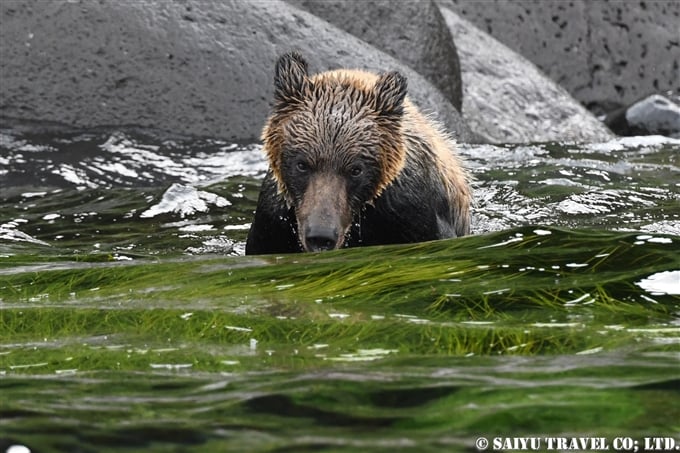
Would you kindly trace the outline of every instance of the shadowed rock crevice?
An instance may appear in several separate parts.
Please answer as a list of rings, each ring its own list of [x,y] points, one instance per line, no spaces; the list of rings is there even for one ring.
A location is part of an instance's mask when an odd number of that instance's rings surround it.
[[[452,104],[460,111],[462,107],[462,89],[458,56],[454,41],[437,6],[433,1],[403,0],[397,2],[385,0],[367,2],[335,0],[286,0],[287,2],[303,9],[357,37],[395,58],[421,74],[441,91]]]

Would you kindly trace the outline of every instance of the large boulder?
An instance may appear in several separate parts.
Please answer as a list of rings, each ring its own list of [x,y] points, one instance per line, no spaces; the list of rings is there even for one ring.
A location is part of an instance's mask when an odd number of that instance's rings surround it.
[[[463,100],[463,114],[472,129],[490,142],[586,141],[603,141],[614,137],[607,128],[563,89],[543,74],[531,63],[447,8],[442,6],[441,11],[457,44],[460,61],[464,91]]]
[[[281,1],[218,1],[190,0],[175,2],[160,0],[132,1],[102,0],[97,2],[56,0],[48,2],[34,0],[22,2],[0,2],[0,58],[1,62],[0,117],[52,122],[87,128],[102,126],[152,128],[183,135],[206,136],[238,141],[252,141],[259,138],[273,93],[273,67],[278,55],[295,48],[307,57],[314,72],[346,66],[377,71],[399,70],[408,78],[410,96],[423,110],[433,113],[459,140],[468,141],[471,137],[458,112],[435,87],[412,69],[355,37],[332,26],[313,15]]]
[[[462,104],[462,92],[460,71],[456,47],[436,4],[432,1],[412,0],[401,0],[397,2],[389,0],[379,0],[370,2],[338,0],[287,0],[288,2],[306,10],[374,46],[412,68],[434,84],[460,112]]]
[[[440,2],[534,63],[551,78],[564,87],[579,101],[598,114],[632,103],[652,93],[662,94],[670,90],[680,93],[680,1],[641,1],[637,2],[577,0],[568,1],[500,0],[487,1],[467,0],[439,0]]]
[[[675,138],[680,138],[680,96],[673,96],[667,97],[655,94],[638,101],[627,107],[622,108],[608,114],[605,119],[605,123],[617,134],[629,136],[636,135],[665,135]]]

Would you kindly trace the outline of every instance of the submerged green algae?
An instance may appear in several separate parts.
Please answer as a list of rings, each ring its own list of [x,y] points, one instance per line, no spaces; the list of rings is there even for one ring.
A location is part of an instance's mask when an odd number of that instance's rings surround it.
[[[90,360],[94,356],[111,356],[119,369],[136,370],[145,360],[119,361],[126,348],[109,345],[150,344],[145,349],[172,348],[171,358],[207,371],[219,370],[224,348],[243,348],[250,356],[280,350],[281,354],[268,353],[267,367],[276,362],[320,366],[359,350],[385,350],[391,353],[460,355],[500,353],[505,354],[574,353],[595,348],[612,348],[643,340],[651,333],[654,338],[679,338],[680,331],[671,323],[680,310],[680,297],[672,294],[652,294],[639,285],[647,276],[680,268],[680,241],[673,237],[591,231],[570,231],[542,228],[524,228],[509,232],[429,243],[345,250],[321,254],[227,258],[165,258],[131,263],[63,261],[52,270],[34,270],[42,258],[13,255],[12,266],[0,268],[0,342],[29,341],[31,348],[11,347],[0,357],[0,369],[44,373],[67,365],[56,359],[63,348],[73,368],[80,370],[106,369],[106,359]],[[45,361],[46,365],[21,368],[22,363]]]
[[[54,263],[54,256],[12,255],[12,265],[0,267],[0,391],[7,396],[0,405],[0,433],[14,441],[52,451],[88,445],[100,452],[125,446],[130,451],[177,449],[195,451],[306,450],[379,450],[398,446],[415,451],[468,449],[479,434],[546,435],[569,432],[599,436],[666,434],[679,430],[669,399],[677,397],[680,349],[680,296],[650,292],[639,284],[647,277],[680,268],[678,237],[529,227],[488,235],[421,244],[345,250],[320,254],[254,257],[159,257],[120,263],[91,256],[84,260],[60,260],[53,270],[40,269],[41,263]]]

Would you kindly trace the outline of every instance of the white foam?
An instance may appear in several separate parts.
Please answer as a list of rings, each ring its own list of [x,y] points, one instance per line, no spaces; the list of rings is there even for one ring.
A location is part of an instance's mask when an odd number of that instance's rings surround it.
[[[355,353],[350,353],[342,354],[338,357],[325,358],[325,360],[345,362],[353,362],[372,361],[380,359],[390,354],[397,353],[399,350],[391,349],[385,349],[377,348],[375,349],[360,349]]]
[[[31,453],[31,450],[27,447],[23,445],[12,445],[7,448],[6,453]]]
[[[179,231],[188,232],[196,232],[209,231],[214,229],[214,226],[209,224],[197,224],[195,225],[189,225],[183,226],[179,228]]]
[[[188,247],[186,250],[187,253],[198,254],[214,253],[223,254],[229,254],[234,253],[234,247],[235,245],[233,241],[227,237],[222,236],[218,236],[203,241],[202,245],[197,247]]]
[[[27,242],[41,245],[48,246],[51,245],[41,240],[35,238],[23,232],[16,229],[19,223],[24,223],[27,221],[24,219],[17,219],[0,225],[0,240],[4,240],[18,242]]]
[[[606,142],[587,145],[586,148],[595,151],[601,151],[606,152],[622,150],[628,148],[651,147],[656,147],[667,144],[676,145],[680,145],[680,139],[676,139],[659,135],[651,135],[649,136],[640,136],[622,137]]]
[[[141,218],[151,218],[161,214],[172,213],[178,214],[182,217],[193,214],[197,212],[208,212],[210,204],[219,207],[225,207],[231,204],[229,201],[222,197],[212,193],[198,190],[191,186],[174,183],[165,192],[160,202],[140,214]]]
[[[666,294],[671,295],[680,295],[680,270],[675,270],[671,271],[666,271],[653,274],[636,283],[639,286],[643,289],[655,295],[662,295]]]
[[[46,192],[25,192],[27,193],[22,193],[21,196],[25,198],[42,197],[46,195],[48,193]]]
[[[65,180],[77,186],[82,186],[90,188],[95,188],[99,185],[89,180],[85,171],[81,169],[78,169],[70,165],[66,164],[60,164],[58,168],[51,171],[53,174],[61,176]]]
[[[262,175],[266,172],[268,165],[259,145],[254,145],[244,149],[238,150],[235,144],[223,146],[217,151],[206,153],[202,152],[190,157],[178,156],[169,156],[161,154],[159,146],[136,143],[122,134],[113,134],[101,147],[104,151],[117,155],[116,159],[122,159],[116,164],[99,165],[100,169],[131,177],[138,177],[139,171],[144,176],[154,177],[141,169],[146,168],[162,174],[177,177],[186,184],[205,183],[214,180],[221,180],[228,177],[240,175],[255,176]]]

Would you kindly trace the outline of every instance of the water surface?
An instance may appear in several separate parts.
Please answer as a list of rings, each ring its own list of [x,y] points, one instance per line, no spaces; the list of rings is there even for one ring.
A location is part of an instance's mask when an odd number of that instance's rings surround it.
[[[413,451],[473,451],[478,436],[604,436],[611,442],[615,437],[680,436],[680,184],[680,141],[659,137],[633,137],[600,144],[461,145],[460,149],[475,177],[474,236],[453,240],[302,255],[243,257],[244,243],[266,165],[258,145],[236,145],[215,140],[159,139],[151,134],[114,131],[31,133],[0,130],[0,451],[21,444],[35,451],[382,451],[396,448]]]

